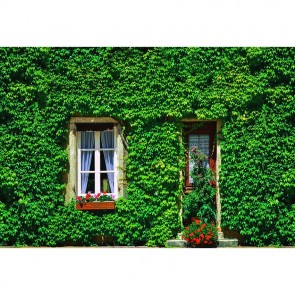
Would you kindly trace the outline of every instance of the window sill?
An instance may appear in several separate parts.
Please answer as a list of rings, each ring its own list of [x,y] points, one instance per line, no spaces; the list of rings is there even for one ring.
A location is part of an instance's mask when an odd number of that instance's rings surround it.
[[[107,201],[103,202],[98,202],[80,203],[76,203],[76,209],[79,210],[114,210],[115,208],[115,202],[113,201]]]

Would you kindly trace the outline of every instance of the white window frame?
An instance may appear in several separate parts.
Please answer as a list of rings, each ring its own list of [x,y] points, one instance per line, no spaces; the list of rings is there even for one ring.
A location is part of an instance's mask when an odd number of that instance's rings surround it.
[[[102,193],[102,185],[100,179],[100,174],[110,172],[114,173],[114,193],[106,193],[109,195],[114,194],[116,199],[118,197],[117,172],[118,165],[117,146],[116,137],[117,139],[117,128],[118,127],[114,126],[114,148],[101,148],[101,143],[100,139],[101,131],[94,131],[95,145],[94,149],[81,149],[81,133],[84,131],[77,131],[77,177],[78,175],[77,184],[77,191],[79,196],[84,196],[88,193],[81,194],[81,173],[90,173],[95,175],[95,191],[90,193],[95,194]],[[114,151],[114,170],[100,170],[100,163],[101,151],[107,151],[105,150]],[[94,151],[94,171],[81,171],[81,152],[85,150],[90,151]]]
[[[114,190],[115,198],[121,198],[119,197],[127,198],[126,162],[126,158],[128,155],[128,143],[124,137],[122,128],[121,123],[117,120],[111,117],[71,117],[69,124],[69,133],[67,150],[68,152],[68,168],[65,177],[67,183],[66,186],[65,203],[66,205],[70,203],[75,200],[78,195],[78,150],[77,133],[80,131],[77,131],[79,124],[83,124],[87,123],[94,124],[113,124],[115,131],[114,137],[116,149],[115,150],[115,158],[114,165],[115,169],[114,182]]]

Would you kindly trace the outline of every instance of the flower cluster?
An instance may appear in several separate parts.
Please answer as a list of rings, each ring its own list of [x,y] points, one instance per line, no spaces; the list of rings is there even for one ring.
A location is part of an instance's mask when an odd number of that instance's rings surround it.
[[[217,230],[214,224],[207,224],[198,219],[194,219],[194,220],[189,226],[185,227],[184,231],[183,232],[183,237],[189,244],[189,246],[194,247],[213,247],[217,245]]]
[[[105,192],[100,193],[96,194],[91,194],[91,192],[89,192],[84,196],[77,196],[76,199],[76,203],[96,202],[113,201],[115,198],[115,194],[111,193],[112,194],[108,194]]]

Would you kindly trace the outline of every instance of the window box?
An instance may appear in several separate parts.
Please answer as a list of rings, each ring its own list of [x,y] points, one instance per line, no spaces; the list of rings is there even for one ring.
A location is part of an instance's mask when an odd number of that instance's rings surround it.
[[[80,203],[76,203],[76,209],[79,210],[114,210],[115,208],[115,202],[113,201],[106,201],[102,202],[92,202]]]

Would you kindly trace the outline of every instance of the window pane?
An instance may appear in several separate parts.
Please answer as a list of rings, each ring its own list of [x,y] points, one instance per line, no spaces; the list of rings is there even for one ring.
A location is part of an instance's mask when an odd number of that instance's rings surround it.
[[[101,143],[101,148],[114,148],[114,130],[105,130],[107,131],[103,131],[100,133]]]
[[[191,151],[192,147],[198,147],[198,149],[206,155],[208,159],[205,163],[206,167],[209,168],[209,135],[203,134],[205,135],[201,135],[193,134],[189,136],[189,151]],[[189,164],[189,173],[190,175],[193,168],[193,165],[190,161]],[[189,183],[193,183],[193,179],[192,179],[189,174]]]
[[[93,173],[81,173],[81,193],[84,194],[89,192],[90,191],[91,193],[95,193],[95,174]]]
[[[209,135],[194,135],[194,134],[189,136],[189,149],[190,151],[192,147],[198,147],[208,158],[209,156]]]
[[[81,151],[81,171],[94,171],[95,169],[94,163],[95,163],[94,151]]]
[[[101,151],[100,154],[100,170],[103,171],[110,171],[114,170],[114,151]]]
[[[110,172],[106,173],[101,173],[100,175],[101,187],[101,191],[103,192],[110,193],[114,193],[114,174],[113,172]]]
[[[81,148],[84,149],[94,149],[95,146],[94,133],[93,131],[82,131],[81,134]]]

